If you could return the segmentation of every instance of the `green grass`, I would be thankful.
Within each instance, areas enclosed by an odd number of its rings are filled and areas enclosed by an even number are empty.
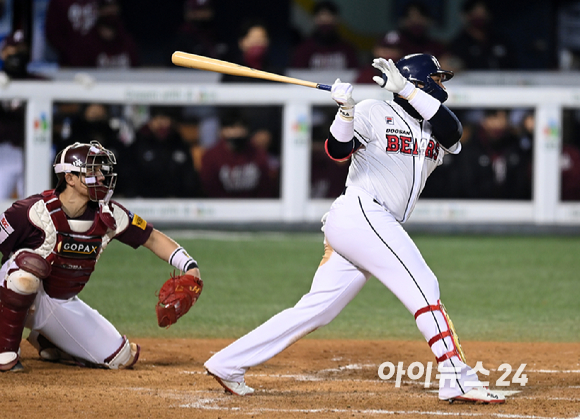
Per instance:
[[[91,280],[80,297],[112,322],[121,333],[141,337],[207,337],[236,338],[249,331],[280,311],[293,305],[309,290],[312,278],[322,255],[322,234],[247,234],[231,233],[231,240],[220,238],[177,239],[199,262],[205,287],[199,301],[190,312],[169,329],[162,329],[157,326],[155,314],[156,293],[173,268],[143,248],[134,250],[115,241],[104,253]],[[580,308],[578,302],[580,295],[580,238],[532,236],[522,237],[413,235],[414,239],[426,260],[439,279],[442,297],[462,340],[535,341],[577,341],[580,334]],[[396,298],[373,277],[346,309],[329,325],[311,334],[312,338],[389,339],[423,339],[417,330],[413,318]]]

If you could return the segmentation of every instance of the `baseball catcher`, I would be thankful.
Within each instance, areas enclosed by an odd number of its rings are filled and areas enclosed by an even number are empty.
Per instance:
[[[144,246],[184,275],[171,278],[162,288],[160,294],[162,306],[156,307],[160,326],[168,326],[185,314],[196,301],[202,288],[198,264],[181,246],[138,216],[111,199],[116,184],[115,155],[95,141],[90,143],[76,143],[67,147],[56,155],[53,168],[58,180],[56,188],[18,201],[0,215],[0,251],[3,255],[0,271],[0,371],[19,371],[23,369],[20,359],[20,344],[24,327],[31,329],[28,339],[43,360],[110,369],[130,368],[138,361],[140,346],[120,334],[112,324],[78,297],[89,280],[102,253],[113,239],[135,248]]]

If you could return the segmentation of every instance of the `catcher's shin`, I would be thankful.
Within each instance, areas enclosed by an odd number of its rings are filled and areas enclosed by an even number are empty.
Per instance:
[[[184,274],[177,276],[172,275],[162,286],[158,294],[159,299],[156,308],[158,323],[159,327],[168,327],[173,324],[180,318],[187,313],[199,297],[203,288],[203,283],[201,279],[192,275]]]

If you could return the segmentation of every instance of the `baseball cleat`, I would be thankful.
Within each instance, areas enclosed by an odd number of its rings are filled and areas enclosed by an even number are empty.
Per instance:
[[[20,372],[24,371],[24,368],[19,359],[16,364],[8,371],[13,372]]]
[[[239,382],[231,381],[223,379],[219,377],[207,370],[208,375],[211,375],[225,390],[225,391],[235,395],[241,396],[252,395],[255,391],[254,389],[246,385],[245,381]]]
[[[466,393],[462,395],[442,400],[447,400],[451,403],[458,401],[486,404],[501,404],[505,403],[505,396],[495,392],[491,391],[486,387],[479,386],[481,387],[475,387]]]

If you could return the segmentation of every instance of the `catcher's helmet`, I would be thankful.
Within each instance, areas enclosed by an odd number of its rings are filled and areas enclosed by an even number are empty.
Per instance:
[[[439,100],[441,102],[445,102],[448,97],[447,92],[436,83],[431,77],[431,75],[438,74],[442,76],[442,81],[446,81],[453,77],[454,73],[451,71],[441,69],[439,62],[435,57],[429,54],[420,53],[407,55],[396,62],[396,66],[404,77],[416,85],[420,83],[423,86],[418,86],[422,90]]]
[[[114,166],[116,163],[116,159],[113,153],[105,148],[97,141],[92,141],[88,144],[77,142],[65,148],[56,155],[53,167],[56,175],[58,179],[57,188],[64,182],[65,174],[73,172],[84,175],[81,181],[87,186],[90,200],[96,202],[105,198],[110,191],[111,195],[116,185],[116,179],[117,175],[114,171]]]

